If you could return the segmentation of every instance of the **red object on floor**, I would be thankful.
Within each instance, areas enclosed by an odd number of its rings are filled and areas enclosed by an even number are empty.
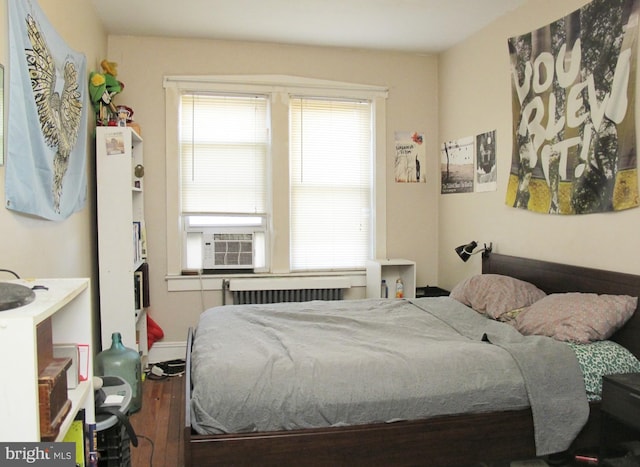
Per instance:
[[[164,337],[164,333],[162,329],[155,321],[151,319],[147,313],[147,332],[148,348],[150,349],[154,343],[158,340],[162,339]]]

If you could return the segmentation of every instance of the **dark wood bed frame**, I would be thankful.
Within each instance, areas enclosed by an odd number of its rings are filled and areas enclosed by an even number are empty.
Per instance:
[[[197,467],[220,465],[279,465],[350,465],[415,465],[452,466],[511,459],[523,459],[535,457],[531,409],[523,410],[437,417],[424,420],[374,424],[346,427],[219,435],[199,435],[192,431],[190,417],[190,395],[191,391],[190,356],[193,334],[190,329],[187,347],[184,442],[185,465]],[[560,264],[493,253],[483,259],[482,272],[507,275],[531,282],[548,293],[569,292],[590,292],[638,296],[640,292],[640,276],[635,275]],[[598,403],[592,403],[589,421],[571,447],[577,449],[597,445],[599,440],[600,414]],[[640,313],[635,313],[633,317],[612,339],[625,346],[640,358]]]

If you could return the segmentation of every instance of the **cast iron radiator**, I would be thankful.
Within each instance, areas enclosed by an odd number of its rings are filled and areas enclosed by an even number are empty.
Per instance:
[[[315,279],[311,280],[251,280],[233,279],[229,281],[229,289],[233,298],[233,304],[263,304],[287,302],[302,302],[314,300],[343,300],[344,294],[344,289],[351,286],[343,277],[327,281]]]
[[[233,304],[261,304],[287,302],[302,302],[314,300],[343,300],[343,289],[295,289],[293,290],[264,290],[242,291],[233,291]]]

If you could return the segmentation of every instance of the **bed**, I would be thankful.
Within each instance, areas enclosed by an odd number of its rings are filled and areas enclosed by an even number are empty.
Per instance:
[[[292,429],[264,430],[245,426],[244,430],[226,432],[222,429],[210,434],[204,434],[201,420],[192,420],[192,409],[198,403],[191,373],[194,335],[190,330],[187,347],[186,402],[184,434],[185,466],[227,465],[467,465],[498,460],[531,458],[540,453],[540,434],[534,425],[534,418],[541,409],[521,406],[521,401],[515,400],[505,409],[484,408],[479,411],[467,411],[426,416],[416,419],[389,419],[383,416],[380,421],[348,424],[327,422],[334,426],[300,427]],[[637,296],[640,289],[640,276],[559,264],[492,253],[483,260],[483,275],[502,275],[532,283],[547,294],[573,292]],[[573,410],[577,419],[571,429],[576,429],[570,449],[597,445],[599,437],[599,402],[586,402],[586,413],[581,413],[581,400]],[[622,345],[636,356],[640,356],[640,314],[636,313],[609,339]],[[507,332],[507,337],[500,337],[497,325],[478,337],[480,347],[486,339],[488,346],[479,348],[505,347],[512,335]],[[246,425],[246,419],[241,419],[238,426]],[[200,324],[194,334],[199,337]],[[500,327],[510,327],[500,322]],[[231,416],[234,410],[227,410]],[[300,423],[313,423],[307,420]]]

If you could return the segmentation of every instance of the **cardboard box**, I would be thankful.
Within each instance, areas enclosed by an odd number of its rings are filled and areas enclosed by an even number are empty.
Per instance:
[[[79,350],[77,344],[53,344],[53,358],[67,358],[71,359],[71,364],[67,371],[67,389],[74,389],[78,386],[79,376]]]

